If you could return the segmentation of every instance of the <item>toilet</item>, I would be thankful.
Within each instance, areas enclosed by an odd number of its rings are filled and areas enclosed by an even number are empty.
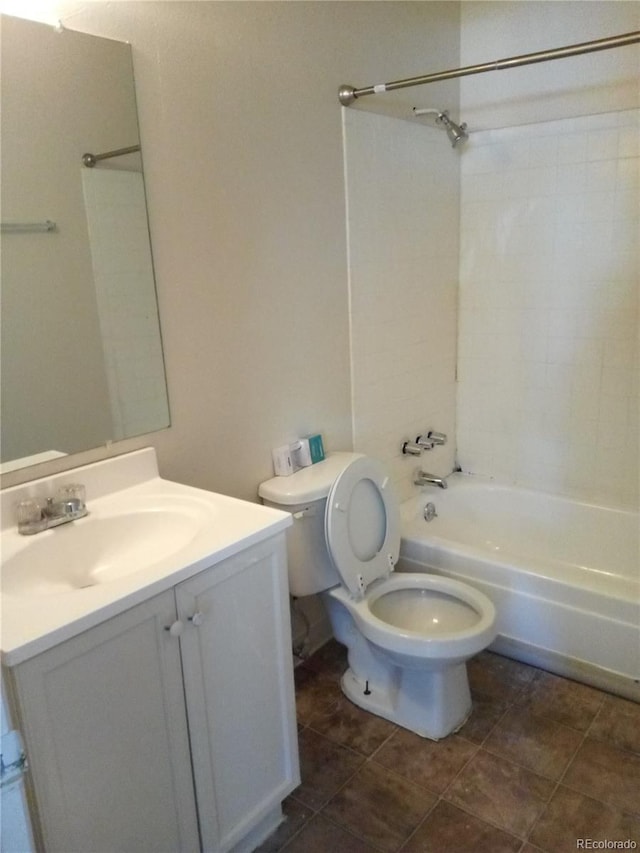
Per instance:
[[[399,508],[388,476],[380,462],[362,454],[338,452],[328,455],[326,459],[287,477],[276,477],[261,484],[259,494],[265,504],[292,512],[294,524],[288,535],[288,565],[290,593],[297,597],[321,592],[336,639],[348,648],[348,668],[341,680],[343,693],[356,705],[427,738],[437,740],[461,728],[471,711],[471,699],[465,662],[496,639],[496,614],[493,604],[484,594],[458,581],[424,573],[394,573],[400,546]]]

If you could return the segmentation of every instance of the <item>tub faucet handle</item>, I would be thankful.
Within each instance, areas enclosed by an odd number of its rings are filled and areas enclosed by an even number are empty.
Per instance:
[[[426,436],[436,445],[442,445],[446,444],[447,440],[447,435],[443,433],[431,430],[430,430]]]
[[[409,441],[405,441],[402,445],[402,454],[405,455],[420,456],[422,453],[424,448],[420,445]]]
[[[429,435],[418,435],[415,442],[417,445],[425,450],[431,450],[434,446],[434,442]]]

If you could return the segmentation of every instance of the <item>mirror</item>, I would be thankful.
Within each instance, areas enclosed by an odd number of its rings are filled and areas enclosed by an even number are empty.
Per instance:
[[[78,452],[169,426],[169,414],[145,198],[130,45],[2,15],[2,147],[1,151],[2,271],[1,316],[2,399],[1,452],[3,472],[59,455]],[[93,169],[82,164],[85,152],[97,155]],[[131,153],[99,157],[132,147]]]

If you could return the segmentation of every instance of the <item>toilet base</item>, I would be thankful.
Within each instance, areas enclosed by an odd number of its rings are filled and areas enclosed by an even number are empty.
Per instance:
[[[459,664],[441,671],[409,670],[402,671],[401,685],[380,685],[368,680],[357,677],[350,667],[341,678],[342,691],[353,703],[367,711],[388,720],[425,738],[439,740],[459,730],[469,718],[472,708],[465,664]]]

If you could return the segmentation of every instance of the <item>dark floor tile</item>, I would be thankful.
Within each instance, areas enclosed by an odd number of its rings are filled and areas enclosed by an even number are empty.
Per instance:
[[[309,668],[319,671],[326,675],[338,680],[346,670],[348,666],[346,647],[336,641],[335,639],[331,639],[306,660],[304,665]]]
[[[557,722],[536,716],[519,707],[515,706],[508,710],[484,743],[484,748],[493,753],[506,758],[531,770],[535,773],[558,780],[566,768],[583,738],[582,734]]]
[[[402,847],[402,853],[516,853],[520,850],[521,840],[479,819],[444,801],[440,801],[411,837],[406,845]]]
[[[525,837],[542,812],[556,785],[554,781],[536,774],[505,759],[493,755],[481,749],[464,768],[449,787],[445,794],[447,800],[517,836]]]
[[[256,849],[255,853],[278,853],[314,814],[312,810],[291,796],[282,803],[284,819],[276,831]]]
[[[577,839],[588,838],[599,842],[628,840],[640,846],[640,819],[607,806],[600,802],[560,785],[546,809],[531,833],[529,840],[541,849],[550,853],[568,853],[577,849]]]
[[[339,683],[321,671],[309,668],[305,665],[300,665],[294,671],[294,676],[296,692],[296,711],[299,724],[306,725],[313,714],[326,709],[336,702],[342,695]]]
[[[325,710],[319,710],[309,718],[308,725],[313,729],[333,741],[368,756],[380,747],[384,742],[397,728],[394,724],[382,718],[361,709],[341,694],[337,701]]]
[[[333,743],[308,728],[299,733],[300,762],[302,782],[295,792],[296,799],[311,808],[317,810],[347,781],[364,761],[363,757],[352,751]]]
[[[323,811],[326,816],[383,851],[397,851],[437,800],[435,795],[371,762],[364,765],[353,777],[330,801]]]
[[[460,732],[438,743],[421,738],[351,704],[341,692],[338,682],[347,665],[345,649],[333,640],[295,670],[299,723],[302,784],[284,804],[287,820],[260,849],[258,853],[367,853],[402,849],[402,853],[563,853],[575,850],[577,838],[640,842],[640,706],[486,651],[467,665],[474,703],[472,715]],[[550,794],[557,779],[563,780],[549,801]]]
[[[469,682],[472,694],[476,692],[504,703],[515,701],[524,689],[531,681],[537,671],[534,667],[519,662],[490,652],[482,652],[468,662],[467,667]]]
[[[328,853],[333,850],[337,853],[375,853],[376,849],[344,829],[337,826],[318,813],[285,848],[286,853]]]
[[[625,750],[621,750],[609,744],[586,738],[576,755],[562,781],[564,785],[618,809],[640,815],[640,755]]]
[[[460,728],[458,733],[466,739],[478,744],[483,742],[502,716],[508,706],[502,702],[492,698],[484,696],[476,692],[473,696],[472,712],[466,723]]]
[[[620,748],[640,753],[640,704],[615,696],[607,695],[603,704],[589,732],[589,736],[599,740],[607,741]]]
[[[589,686],[543,671],[538,671],[517,700],[519,704],[535,714],[549,718],[580,731],[586,731],[593,721],[603,704],[606,694]]]
[[[407,730],[398,729],[374,757],[374,761],[408,779],[437,793],[442,793],[450,782],[477,750],[477,746],[456,735],[452,735],[437,742],[423,738]]]

